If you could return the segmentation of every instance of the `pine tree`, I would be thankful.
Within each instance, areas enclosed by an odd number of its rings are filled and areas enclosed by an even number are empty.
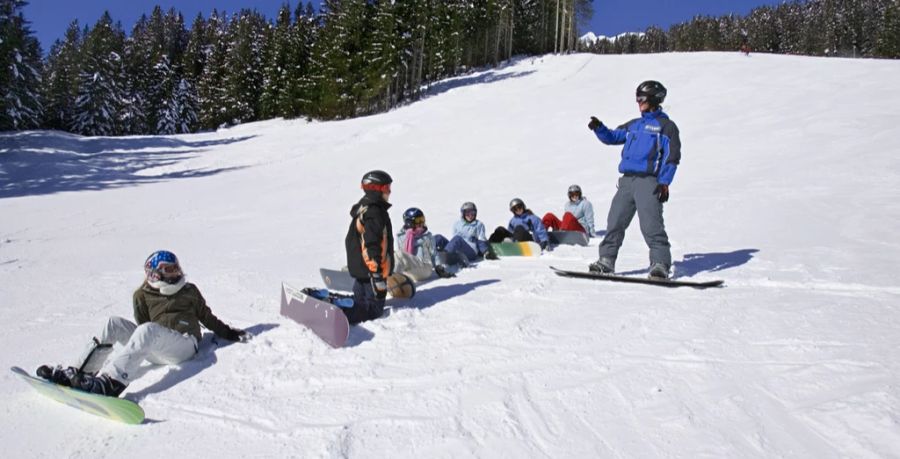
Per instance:
[[[392,89],[400,59],[396,42],[396,20],[394,14],[395,3],[385,0],[375,2],[371,14],[369,31],[363,53],[366,64],[364,79],[365,92],[360,101],[359,113],[371,113],[388,110],[394,104]]]
[[[874,55],[878,57],[889,58],[900,58],[900,2],[895,1],[887,5],[885,9],[881,26],[876,37]]]
[[[77,21],[73,21],[69,26],[62,41],[57,40],[52,46],[44,68],[43,84],[42,89],[45,108],[43,126],[50,129],[69,130],[74,118],[74,111],[80,64],[81,32]]]
[[[83,52],[83,65],[79,77],[79,85],[73,131],[86,135],[118,135],[121,131],[119,115],[125,99],[124,83],[125,79],[124,65],[122,57],[124,44],[124,33],[119,26],[114,25],[109,15],[106,11],[94,27],[86,34]]]
[[[354,73],[361,60],[361,39],[365,15],[365,0],[325,0],[322,5],[323,22],[313,52],[312,71],[315,87],[315,95],[317,114],[326,119],[351,117],[355,112],[356,97],[361,88],[358,83],[359,75]]]
[[[27,3],[20,0],[0,0],[0,130],[21,129],[29,129],[38,127],[43,116],[43,109],[41,101],[41,73],[42,67],[41,56],[42,52],[38,40],[33,37],[26,21],[20,11]]]
[[[205,63],[197,85],[200,109],[199,114],[199,123],[202,129],[214,129],[226,123],[228,119],[226,112],[226,91],[224,85],[226,73],[226,18],[214,10],[209,18],[203,31],[192,31],[192,33],[202,33],[204,37],[201,42],[207,43],[204,47]]]
[[[223,83],[225,92],[223,111],[226,123],[236,124],[258,120],[259,100],[263,82],[263,50],[266,45],[268,24],[257,11],[242,10],[229,24],[226,40],[225,74]]]
[[[264,119],[276,117],[291,117],[293,111],[292,102],[289,96],[290,92],[291,82],[295,77],[292,59],[293,43],[292,35],[293,29],[290,6],[285,4],[280,8],[269,43],[265,51],[265,66],[263,70],[263,91],[260,97],[260,117]]]

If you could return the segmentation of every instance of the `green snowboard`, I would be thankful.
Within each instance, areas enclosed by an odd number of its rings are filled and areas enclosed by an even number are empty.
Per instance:
[[[537,257],[541,255],[541,249],[540,245],[534,242],[529,241],[525,242],[511,242],[491,243],[491,246],[495,254],[501,257],[514,256]]]
[[[19,367],[12,367],[11,371],[19,376],[41,394],[61,403],[88,413],[109,419],[129,424],[139,424],[143,422],[145,416],[142,408],[134,402],[124,399],[85,392],[55,384],[49,381],[32,376]]]

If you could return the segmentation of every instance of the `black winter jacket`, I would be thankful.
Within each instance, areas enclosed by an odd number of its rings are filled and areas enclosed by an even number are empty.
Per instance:
[[[380,192],[372,191],[367,191],[364,197],[350,209],[351,220],[345,240],[348,268],[352,277],[361,280],[368,280],[371,273],[380,272],[385,279],[393,273],[394,250],[392,225],[387,211],[392,205],[384,200]]]

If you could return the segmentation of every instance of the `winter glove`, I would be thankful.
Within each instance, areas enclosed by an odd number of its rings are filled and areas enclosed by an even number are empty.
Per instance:
[[[223,338],[231,341],[240,342],[246,342],[253,336],[244,330],[232,328],[229,328],[224,334]]]
[[[549,251],[549,241],[542,241],[541,243],[540,241],[540,246],[543,251]]]
[[[593,131],[597,129],[602,126],[602,122],[600,120],[593,116],[591,116],[591,119],[588,125],[588,128]]]
[[[658,197],[659,202],[664,203],[668,201],[669,197],[668,185],[660,184],[655,188],[654,194]]]
[[[387,284],[383,276],[379,273],[371,273],[370,277],[373,288],[377,298],[380,299],[384,299],[387,294]]]

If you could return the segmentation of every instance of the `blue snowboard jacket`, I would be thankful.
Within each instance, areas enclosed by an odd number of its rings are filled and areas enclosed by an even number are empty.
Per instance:
[[[534,215],[530,210],[527,210],[520,215],[514,215],[510,220],[507,228],[512,234],[517,226],[521,226],[531,232],[536,242],[542,244],[549,241],[549,236],[540,218]]]
[[[655,111],[642,113],[641,117],[630,121],[612,130],[602,124],[593,131],[600,141],[608,145],[619,145],[624,144],[619,165],[619,173],[654,176],[660,184],[671,185],[681,157],[681,145],[677,125],[661,110]]]

